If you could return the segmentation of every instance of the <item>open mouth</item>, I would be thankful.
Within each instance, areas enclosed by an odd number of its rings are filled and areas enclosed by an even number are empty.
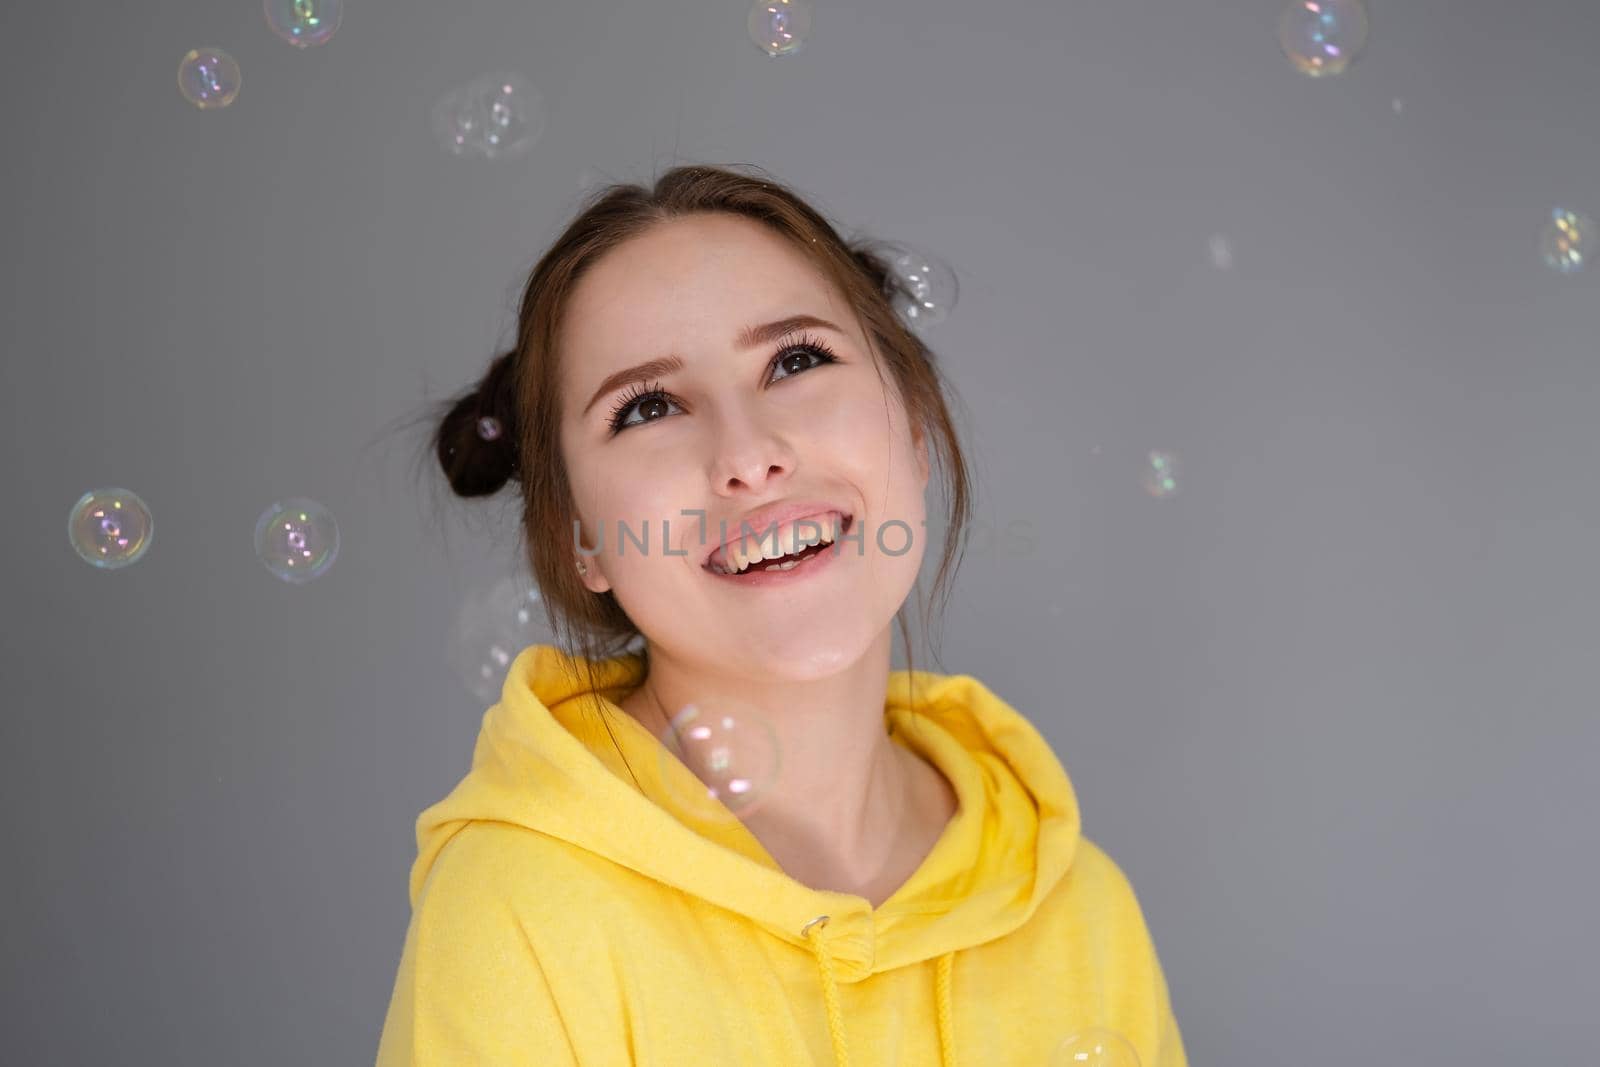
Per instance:
[[[854,516],[841,513],[843,517],[835,533],[819,522],[815,524],[822,529],[822,540],[792,553],[786,554],[775,559],[757,559],[738,572],[731,571],[728,561],[719,562],[716,558],[726,546],[720,546],[711,552],[701,566],[717,576],[736,577],[765,572],[790,570],[810,559],[835,546],[836,539],[851,529]],[[765,540],[754,540],[758,548],[771,543],[770,533]],[[802,519],[797,522],[808,529],[815,520]]]

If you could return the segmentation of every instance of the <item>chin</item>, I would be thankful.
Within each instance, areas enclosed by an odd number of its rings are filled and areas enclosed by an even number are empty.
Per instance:
[[[806,633],[791,626],[774,635],[770,645],[758,652],[752,651],[755,647],[748,634],[740,645],[741,663],[751,677],[774,678],[796,683],[811,681],[836,675],[849,669],[874,651],[893,619],[892,613],[887,619],[874,621],[862,618],[826,631]]]

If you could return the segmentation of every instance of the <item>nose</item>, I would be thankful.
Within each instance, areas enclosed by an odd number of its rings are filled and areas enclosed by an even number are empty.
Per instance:
[[[762,461],[748,464],[743,467],[733,468],[720,480],[724,491],[733,492],[741,488],[760,491],[771,479],[782,477],[788,472],[783,464]]]
[[[795,470],[795,452],[782,435],[771,432],[758,424],[755,420],[745,419],[735,425],[730,423],[721,438],[721,450],[716,461],[713,483],[719,493],[726,495],[746,490],[760,492],[774,480],[786,477]]]

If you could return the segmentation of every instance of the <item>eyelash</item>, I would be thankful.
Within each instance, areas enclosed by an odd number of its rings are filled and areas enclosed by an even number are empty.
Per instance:
[[[607,420],[612,437],[635,425],[642,425],[660,419],[650,419],[640,423],[624,424],[624,418],[633,406],[647,399],[673,399],[664,390],[658,381],[646,388],[636,382],[612,410]],[[798,340],[782,346],[767,366],[769,372],[789,356],[805,351],[819,360],[806,370],[810,370],[822,365],[838,362],[838,358],[826,344],[804,333]],[[791,378],[794,374],[803,372],[790,372]]]

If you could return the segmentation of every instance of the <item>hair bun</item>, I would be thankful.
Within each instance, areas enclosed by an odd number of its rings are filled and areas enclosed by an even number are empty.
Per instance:
[[[435,442],[438,458],[455,494],[464,497],[488,496],[498,492],[516,473],[519,435],[515,401],[514,349],[495,357],[478,387],[458,398],[439,424]]]

